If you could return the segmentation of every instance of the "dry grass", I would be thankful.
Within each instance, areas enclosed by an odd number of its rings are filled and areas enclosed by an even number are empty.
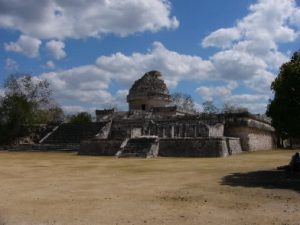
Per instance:
[[[293,225],[300,224],[300,179],[295,175],[287,174],[281,171],[276,171],[276,167],[287,163],[294,151],[281,151],[277,150],[242,154],[226,158],[168,158],[146,159],[117,159],[110,157],[98,157],[78,156],[73,153],[11,152],[0,152],[0,225],[40,225],[59,224],[63,225],[124,224],[181,224],[226,224],[230,225],[241,224],[286,224]]]

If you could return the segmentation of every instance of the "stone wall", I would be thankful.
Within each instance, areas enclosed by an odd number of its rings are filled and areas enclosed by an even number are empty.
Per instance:
[[[202,123],[192,123],[188,121],[186,123],[174,121],[165,122],[161,121],[159,121],[150,129],[154,129],[151,133],[160,137],[165,138],[173,138],[173,137],[177,138],[190,137],[208,137],[209,135],[209,127],[206,125]]]
[[[225,135],[228,136],[235,137],[239,137],[241,142],[241,144],[243,151],[250,151],[263,150],[272,149],[275,147],[276,141],[275,143],[274,133],[269,131],[263,130],[259,130],[254,128],[243,126],[239,126],[241,127],[231,127],[226,129],[225,131]]]
[[[217,124],[209,125],[208,126],[209,130],[208,128],[209,132],[209,137],[223,137],[224,133],[224,124],[218,123]]]
[[[19,151],[78,151],[79,149],[79,144],[19,144],[17,145],[4,146],[0,146],[0,150]]]
[[[230,138],[226,137],[226,140],[228,152],[229,155],[237,154],[242,152],[241,141],[240,143],[240,138]]]
[[[226,142],[226,138],[179,138],[177,139],[160,139],[159,144],[159,156],[176,157],[180,156],[187,157],[223,157],[229,155]]]
[[[261,150],[272,149],[276,146],[275,131],[268,121],[268,120],[258,117],[254,115],[233,114],[231,115],[227,115],[225,122],[224,136],[231,137],[239,137],[241,141],[241,144],[243,151],[252,151]]]
[[[142,120],[129,120],[125,119],[123,120],[115,120],[112,122],[110,136],[109,134],[109,139],[114,139],[123,140],[126,138],[130,138],[136,136],[141,136],[137,133],[142,132],[143,132],[143,127],[144,121]]]
[[[186,120],[182,119],[180,120],[176,117],[173,118],[165,119],[129,119],[115,120],[112,122],[110,135],[108,139],[122,139],[134,137],[151,135],[155,135],[161,138],[173,138],[196,137],[222,137],[224,132],[224,123],[206,124],[196,119],[192,120]]]
[[[122,140],[115,140],[97,139],[92,139],[88,140],[85,140],[80,143],[79,155],[93,155],[110,156],[114,156],[119,150],[122,143]]]
[[[159,139],[159,144],[155,147],[159,149],[158,156],[176,157],[180,156],[185,157],[223,157],[241,152],[241,148],[240,143],[238,138],[208,138],[165,138]],[[93,139],[91,140],[86,140],[81,142],[79,153],[81,155],[91,155],[114,156],[121,148],[122,140],[101,140]],[[141,138],[135,138],[138,139],[143,139]]]

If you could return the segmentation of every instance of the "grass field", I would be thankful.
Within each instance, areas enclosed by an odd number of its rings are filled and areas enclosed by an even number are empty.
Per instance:
[[[99,157],[79,156],[74,153],[12,152],[0,152],[0,225],[94,225],[151,224],[155,225],[166,224],[224,224],[228,225],[261,224],[300,225],[300,179],[298,174],[288,174],[276,170],[277,166],[287,164],[294,151],[273,150],[241,154],[226,158],[167,158],[145,159],[116,159],[112,157]]]

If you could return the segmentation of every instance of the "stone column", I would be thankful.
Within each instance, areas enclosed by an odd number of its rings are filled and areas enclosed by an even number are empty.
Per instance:
[[[174,138],[174,125],[171,125],[171,138]]]

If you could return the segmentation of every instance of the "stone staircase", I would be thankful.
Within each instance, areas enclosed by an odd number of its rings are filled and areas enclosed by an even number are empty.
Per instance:
[[[95,123],[86,123],[82,124],[78,123],[64,123],[60,125],[49,134],[51,135],[46,136],[43,140],[41,144],[79,144],[81,140],[83,140],[95,137],[101,130],[106,124],[105,122],[99,122]]]
[[[159,138],[156,136],[141,136],[143,137],[138,137],[127,139],[125,139],[120,148],[122,148],[116,153],[116,157],[139,157],[148,158],[155,157],[158,155],[159,145]]]

